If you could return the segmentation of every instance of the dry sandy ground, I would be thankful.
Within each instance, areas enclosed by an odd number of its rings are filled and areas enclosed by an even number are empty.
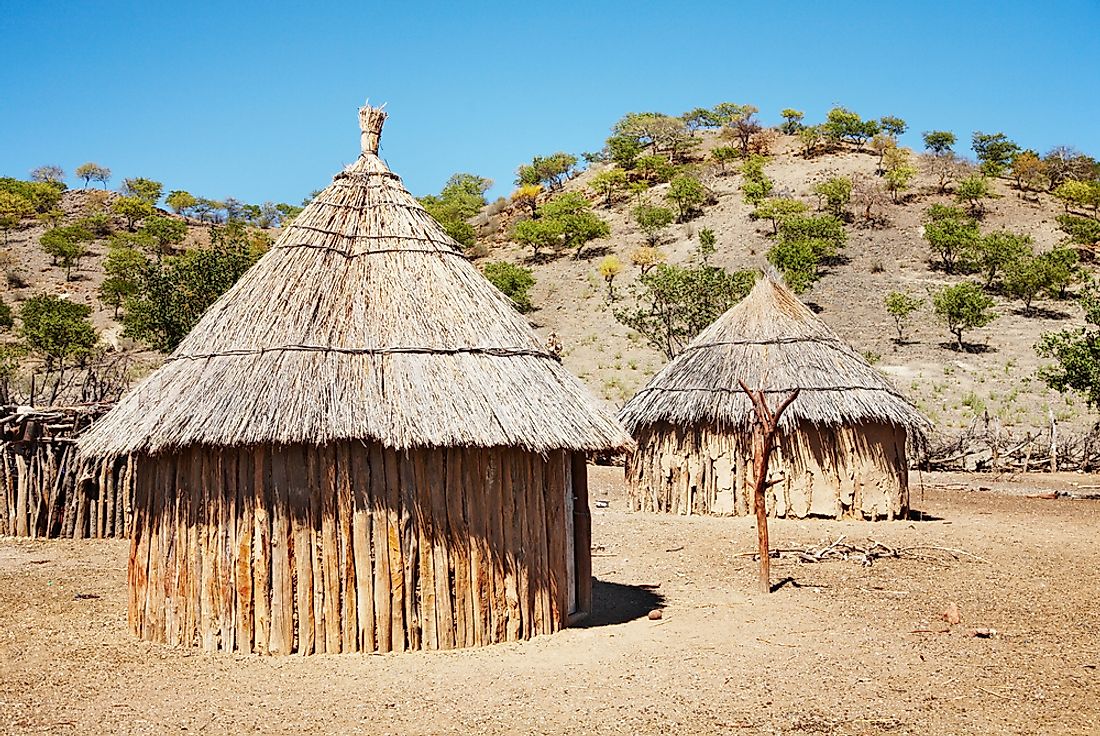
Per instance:
[[[623,513],[617,468],[593,468],[593,499],[608,499],[611,507],[594,511],[596,611],[588,626],[523,643],[454,652],[278,658],[204,655],[136,642],[125,630],[125,542],[39,542],[0,540],[0,731],[7,733],[420,733],[1100,734],[1100,616],[1095,599],[1100,588],[1100,503],[926,488],[922,507],[934,520],[874,524],[777,521],[772,527],[776,547],[811,545],[845,534],[858,542],[872,536],[890,546],[935,545],[967,550],[987,561],[883,559],[866,568],[854,560],[803,565],[785,558],[774,562],[775,581],[786,581],[770,597],[754,593],[755,562],[734,554],[752,547],[755,532],[749,519],[666,517]],[[951,601],[962,611],[963,623],[950,628],[940,615]],[[974,627],[996,628],[996,638],[973,638]],[[664,618],[653,622],[644,614],[662,605]]]

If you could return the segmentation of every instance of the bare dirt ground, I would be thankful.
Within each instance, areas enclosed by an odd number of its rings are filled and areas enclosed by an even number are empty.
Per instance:
[[[125,542],[43,542],[0,540],[0,731],[7,733],[312,733],[445,734],[449,733],[1100,734],[1100,613],[1095,600],[1100,587],[1100,503],[937,488],[931,476],[913,498],[931,520],[872,524],[776,520],[771,529],[775,547],[813,545],[845,535],[852,541],[872,537],[892,547],[930,545],[963,549],[984,559],[883,559],[866,568],[853,560],[804,565],[789,559],[774,560],[775,594],[754,593],[755,562],[735,554],[752,548],[756,534],[750,519],[668,517],[624,513],[619,468],[592,468],[592,498],[609,504],[593,512],[596,611],[586,626],[523,643],[452,652],[276,658],[198,654],[135,641],[125,628]],[[963,623],[950,627],[940,616],[950,602],[959,606]],[[1063,487],[1098,480],[1079,476],[1053,479]],[[993,639],[970,635],[978,627],[997,629]],[[989,481],[971,477],[966,488],[988,487]],[[645,616],[655,606],[665,609],[661,621]]]

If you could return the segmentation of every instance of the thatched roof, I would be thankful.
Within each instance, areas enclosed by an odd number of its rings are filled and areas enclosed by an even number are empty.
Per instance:
[[[702,332],[622,408],[619,416],[632,434],[647,426],[664,422],[682,426],[710,425],[728,428],[746,428],[751,422],[752,406],[737,382],[741,379],[752,388],[764,388],[773,406],[796,387],[802,391],[783,416],[782,423],[786,430],[803,421],[826,427],[867,422],[881,422],[903,426],[921,436],[928,422],[884,377],[781,284],[768,275],[759,280],[749,295]]]
[[[601,410],[581,382],[563,368],[508,299],[487,281],[377,155],[384,111],[366,106],[360,111],[363,152],[291,222],[270,250],[207,311],[162,367],[137,386],[81,440],[86,454],[154,453],[194,445],[221,446],[300,442],[320,444],[343,439],[377,440],[392,448],[460,446],[513,446],[533,450],[619,450],[632,442],[613,417]]]

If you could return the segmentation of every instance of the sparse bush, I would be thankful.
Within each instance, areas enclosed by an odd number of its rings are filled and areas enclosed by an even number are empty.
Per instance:
[[[800,201],[794,199],[782,197],[772,197],[762,201],[753,212],[753,218],[770,220],[773,226],[773,234],[779,234],[779,223],[787,218],[804,213],[808,210],[807,205]]]
[[[486,278],[498,289],[513,302],[518,311],[525,313],[533,309],[529,294],[530,289],[534,286],[535,281],[531,270],[508,262],[497,261],[488,263],[483,268],[483,272]]]
[[[675,221],[676,215],[671,209],[644,203],[638,205],[632,209],[631,214],[635,222],[645,234],[647,242],[651,246],[659,243],[665,230]]]
[[[590,181],[589,186],[596,194],[604,197],[606,207],[611,208],[616,193],[625,189],[627,182],[626,172],[619,168],[611,168],[594,175]]]
[[[711,152],[711,157],[718,165],[720,174],[725,174],[727,170],[726,168],[728,164],[740,158],[740,152],[735,146],[717,146]]]
[[[904,341],[904,330],[911,315],[923,306],[923,301],[904,292],[892,291],[886,296],[884,301],[887,313],[894,319],[898,336],[896,342],[901,345]]]
[[[980,237],[975,241],[973,249],[976,267],[985,275],[985,288],[992,287],[998,275],[1007,271],[1015,264],[1029,258],[1033,255],[1032,239],[1025,234],[1001,230]]]
[[[972,175],[958,182],[956,189],[956,201],[961,204],[966,204],[972,213],[982,214],[985,210],[984,200],[992,198],[993,194],[989,181],[984,175]]]
[[[66,280],[70,280],[73,266],[78,265],[80,260],[87,252],[87,243],[94,239],[92,234],[78,225],[54,228],[45,232],[40,239],[40,243],[44,252],[52,257],[54,265],[59,265],[66,269]]]
[[[11,329],[14,325],[13,313],[11,307],[0,297],[0,329]]]
[[[819,200],[835,217],[842,219],[851,200],[853,183],[848,177],[838,176],[829,179],[814,186],[813,191],[818,196]]]
[[[707,201],[709,195],[706,189],[696,177],[688,174],[681,174],[672,179],[666,198],[677,206],[679,213],[679,218],[681,222],[685,221],[698,211],[702,204]]]
[[[608,255],[601,260],[597,267],[597,271],[607,284],[609,298],[613,298],[614,292],[613,283],[615,278],[621,273],[623,267],[621,262],[617,256],[613,255]]]
[[[885,168],[885,173],[884,177],[887,190],[891,192],[895,204],[899,201],[899,197],[911,187],[911,183],[918,172],[916,168],[911,164],[909,150],[895,147],[886,151],[883,161]]]
[[[643,276],[647,274],[651,269],[665,261],[665,254],[655,247],[649,246],[642,246],[632,251],[630,255],[631,263],[639,267]]]
[[[1088,218],[1065,214],[1061,214],[1056,217],[1060,229],[1067,235],[1070,242],[1078,245],[1090,246],[1100,243],[1100,222]]]
[[[536,214],[538,199],[543,190],[541,185],[537,184],[522,186],[516,189],[511,196],[512,203],[528,210],[528,214],[534,217]]]
[[[34,208],[25,198],[7,191],[0,190],[0,227],[4,232],[4,244],[8,244],[10,230],[17,228],[24,220],[33,214]]]

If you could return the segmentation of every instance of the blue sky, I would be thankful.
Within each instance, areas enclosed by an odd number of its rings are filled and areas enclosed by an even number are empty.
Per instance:
[[[792,105],[816,122],[836,103],[870,117],[897,114],[911,123],[905,142],[916,146],[922,129],[953,129],[967,145],[972,130],[999,131],[1040,152],[1064,143],[1100,157],[1100,2],[900,3],[821,2],[743,3],[727,2],[359,3],[144,3],[4,0],[0,42],[0,175],[25,177],[36,164],[57,163],[69,171],[89,159],[112,167],[116,187],[124,176],[148,176],[202,196],[297,202],[359,153],[356,109],[366,97],[389,105],[382,154],[416,195],[437,191],[452,172],[471,171],[496,180],[492,195],[509,193],[515,167],[538,153],[597,150],[613,122],[627,111],[655,110],[674,114],[723,101],[757,104],[764,122],[778,123],[778,110]]]

